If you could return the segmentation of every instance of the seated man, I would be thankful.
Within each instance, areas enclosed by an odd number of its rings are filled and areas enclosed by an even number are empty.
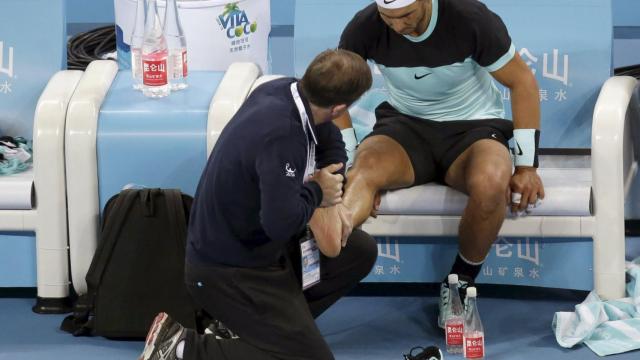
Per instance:
[[[328,360],[334,357],[313,321],[369,273],[377,257],[377,246],[372,237],[360,230],[352,231],[341,203],[344,166],[347,158],[339,130],[331,121],[339,116],[371,86],[371,70],[361,57],[346,50],[327,50],[316,57],[300,81],[293,78],[277,79],[261,85],[251,94],[221,133],[198,185],[189,225],[185,276],[188,289],[196,304],[239,336],[227,339],[218,339],[215,334],[201,335],[176,323],[166,314],[160,313],[152,324],[141,359],[309,359]],[[310,241],[309,222],[313,213],[315,224],[338,224],[341,235],[328,241]],[[346,248],[340,245],[349,237]]]
[[[397,189],[437,181],[470,195],[459,226],[459,252],[450,271],[459,275],[461,288],[471,285],[478,274],[506,216],[506,206],[510,201],[512,212],[522,211],[544,197],[543,185],[536,171],[540,120],[539,93],[534,75],[516,52],[504,23],[482,3],[476,0],[378,0],[373,4],[358,12],[341,34],[340,48],[352,51],[375,63],[383,75],[389,98],[376,109],[376,123],[373,131],[358,147],[353,168],[349,171],[343,204],[353,213],[353,225],[357,227],[369,217],[380,190]],[[510,89],[514,122],[506,120],[500,92],[492,81],[492,77]],[[449,298],[448,286],[445,280],[441,287],[439,325],[443,326],[444,316],[442,311]],[[508,141],[513,135],[515,142],[515,173],[508,149]],[[341,127],[350,127],[349,118],[341,118]]]

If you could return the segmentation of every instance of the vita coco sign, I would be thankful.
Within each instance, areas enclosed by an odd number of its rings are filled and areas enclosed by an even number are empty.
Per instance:
[[[248,17],[246,11],[240,9],[237,2],[233,2],[225,5],[224,12],[216,19],[221,28],[226,31],[227,38],[231,39],[234,38],[240,38],[256,31],[258,25],[256,21],[250,22]]]
[[[188,69],[195,71],[225,71],[233,62],[252,62],[258,64],[264,71],[268,71],[268,39],[271,28],[270,9],[270,2],[266,0],[201,0],[197,1],[177,0],[178,11],[186,39],[189,56]],[[130,69],[130,45],[131,35],[135,25],[136,0],[115,0],[116,35],[119,65],[121,69]],[[166,5],[166,1],[158,0],[159,14],[163,18]]]
[[[0,94],[8,94],[12,92],[11,87],[12,85],[8,79],[2,79],[6,76],[10,79],[14,79],[14,47],[6,46],[7,51],[5,53],[5,45],[4,41],[0,41],[0,74],[2,75],[0,78]]]

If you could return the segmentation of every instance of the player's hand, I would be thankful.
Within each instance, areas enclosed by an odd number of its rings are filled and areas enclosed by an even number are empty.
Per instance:
[[[536,170],[538,169],[531,167],[517,167],[510,181],[510,196],[508,196],[512,214],[517,215],[522,215],[529,209],[539,206],[544,198],[544,187],[540,178]]]
[[[321,207],[333,206],[342,202],[343,184],[344,177],[340,174],[333,174],[338,171],[343,167],[343,163],[336,163],[328,166],[315,172],[311,179],[319,184],[322,190],[323,196]]]

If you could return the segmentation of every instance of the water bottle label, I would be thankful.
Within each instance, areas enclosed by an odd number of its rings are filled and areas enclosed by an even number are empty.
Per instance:
[[[187,53],[186,49],[182,51],[182,55],[183,73],[182,77],[187,77],[188,73],[187,64]]]
[[[446,324],[446,341],[447,345],[463,345],[463,324],[457,324]]]
[[[464,351],[464,355],[466,358],[473,359],[484,358],[484,340],[483,335],[479,337],[469,337],[465,338]]]
[[[162,86],[167,85],[168,81],[167,76],[167,63],[166,59],[158,60],[149,60],[143,59],[143,81],[144,85],[151,86]]]

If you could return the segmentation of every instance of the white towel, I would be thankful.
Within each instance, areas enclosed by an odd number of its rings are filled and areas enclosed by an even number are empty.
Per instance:
[[[565,348],[569,348],[583,342],[599,356],[605,356],[640,349],[640,258],[626,264],[627,274],[631,281],[627,285],[627,297],[619,300],[603,301],[592,291],[583,302],[575,307],[575,312],[557,312],[554,317],[552,325],[558,343]]]

